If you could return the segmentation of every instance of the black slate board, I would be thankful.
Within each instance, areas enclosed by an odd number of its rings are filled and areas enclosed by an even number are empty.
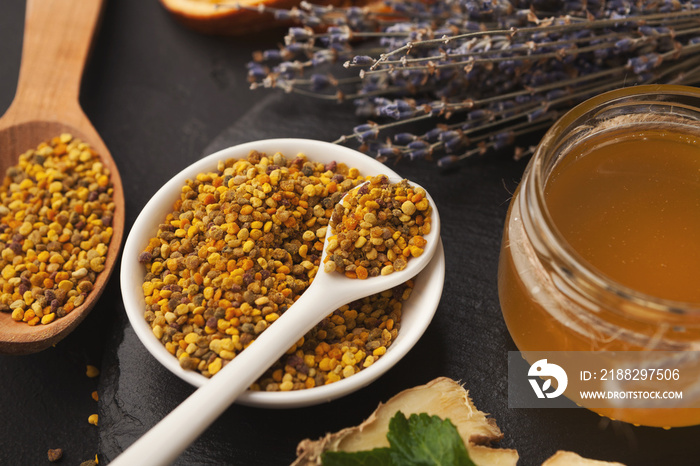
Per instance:
[[[398,365],[369,387],[332,403],[310,408],[277,411],[233,406],[180,459],[177,464],[289,464],[298,441],[360,422],[381,402],[401,390],[443,375],[463,381],[480,409],[491,413],[506,436],[501,445],[519,449],[522,466],[536,465],[559,449],[568,449],[593,458],[622,461],[630,465],[696,465],[700,456],[700,427],[664,430],[613,423],[584,410],[558,410],[508,409],[506,394],[506,353],[514,348],[500,315],[497,298],[496,269],[502,225],[509,197],[525,167],[507,152],[474,158],[455,170],[443,173],[428,163],[403,162],[391,168],[429,188],[437,201],[443,218],[443,240],[446,252],[447,281],[436,317],[420,342]],[[107,0],[103,22],[83,79],[81,103],[113,154],[121,171],[127,203],[127,230],[155,190],[176,172],[216,148],[260,138],[291,136],[332,140],[361,122],[333,104],[322,104],[279,93],[248,92],[244,68],[254,50],[274,47],[284,36],[282,29],[238,38],[207,37],[188,31],[174,22],[156,0]],[[66,450],[62,464],[76,465],[98,453],[102,465],[106,464],[194,390],[170,374],[148,355],[125,320],[116,273],[97,307],[77,331],[55,347],[35,356],[0,358],[0,465],[47,464],[46,449],[60,447]],[[24,2],[4,2],[0,23],[0,108],[6,109],[14,93],[20,57]],[[101,366],[100,379],[86,378],[85,364]],[[101,417],[97,428],[87,423],[87,416],[98,411]],[[100,392],[99,404],[89,396],[96,387]]]
[[[403,161],[392,167],[403,176],[414,180],[428,189],[439,207],[443,224],[442,236],[446,258],[446,281],[442,299],[434,320],[419,344],[393,369],[370,386],[354,394],[327,404],[303,409],[269,410],[236,406],[230,408],[175,464],[287,464],[294,459],[296,443],[306,437],[316,438],[327,432],[360,422],[381,402],[403,389],[426,382],[437,376],[448,376],[463,382],[479,408],[492,414],[505,434],[504,447],[518,448],[524,465],[539,464],[558,449],[573,450],[590,457],[636,464],[664,464],[671,443],[683,451],[689,428],[669,432],[614,423],[582,409],[516,410],[507,408],[507,351],[515,349],[500,314],[496,287],[497,264],[502,226],[509,199],[525,165],[524,161],[515,162],[508,152],[475,158],[447,173],[424,161]],[[101,404],[100,451],[105,459],[112,459],[126,445],[164,416],[193,390],[163,369],[142,348],[129,326],[125,325],[125,336],[112,342],[114,362],[105,364],[115,369],[100,380],[106,396]],[[238,143],[273,137],[304,137],[331,141],[357,123],[350,113],[339,113],[336,107],[328,104],[309,106],[308,101],[294,96],[273,93],[259,102],[234,125],[223,131],[203,152],[202,156]],[[678,453],[672,464],[682,464],[683,455]],[[659,442],[666,444],[663,450],[652,447]]]

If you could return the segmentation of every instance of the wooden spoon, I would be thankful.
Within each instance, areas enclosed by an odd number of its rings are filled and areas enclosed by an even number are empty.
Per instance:
[[[93,290],[86,298],[83,304],[64,317],[49,324],[32,326],[12,320],[9,313],[0,312],[0,353],[23,354],[38,352],[58,342],[80,323],[95,304],[104,288],[115,265],[121,244],[124,226],[124,201],[122,184],[117,167],[104,143],[80,107],[78,98],[83,70],[103,4],[103,0],[27,0],[22,59],[16,95],[10,107],[0,121],[0,173],[4,174],[9,167],[16,165],[20,154],[34,148],[39,144],[63,133],[69,133],[89,144],[98,152],[105,167],[110,170],[114,191],[115,210],[112,225],[114,232],[107,255],[104,271],[99,274]]]

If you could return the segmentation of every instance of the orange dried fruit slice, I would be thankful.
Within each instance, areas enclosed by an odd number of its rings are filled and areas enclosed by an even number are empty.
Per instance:
[[[240,35],[286,24],[275,19],[271,13],[259,13],[256,9],[263,5],[267,7],[286,9],[299,5],[302,0],[160,0],[161,4],[181,23],[191,29],[201,33],[219,35]],[[345,6],[363,4],[368,3],[364,0],[323,0],[311,2],[326,5]]]

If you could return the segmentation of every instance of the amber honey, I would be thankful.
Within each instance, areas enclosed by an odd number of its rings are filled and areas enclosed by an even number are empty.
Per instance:
[[[545,187],[546,206],[555,226],[573,249],[585,260],[604,275],[627,287],[656,297],[700,304],[700,139],[669,128],[636,132],[623,129],[594,136],[579,145],[572,154],[555,167]]]
[[[551,130],[540,145],[511,204],[506,222],[499,268],[499,293],[503,315],[514,341],[521,351],[697,350],[700,343],[700,125],[694,99],[700,100],[696,90],[665,86],[615,92],[575,109]],[[664,427],[700,424],[700,409],[599,409],[600,414],[632,423]],[[681,99],[681,111],[674,110]]]

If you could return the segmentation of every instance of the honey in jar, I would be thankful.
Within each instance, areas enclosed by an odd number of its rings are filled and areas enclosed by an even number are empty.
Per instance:
[[[669,128],[649,129],[642,132],[628,131],[623,128],[593,136],[580,144],[572,154],[555,167],[545,187],[545,204],[555,227],[573,249],[593,268],[622,285],[660,298],[700,304],[700,139],[693,135]]]
[[[511,336],[521,351],[673,351],[698,350],[700,342],[700,91],[680,86],[641,86],[607,93],[578,106],[555,124],[540,144],[513,199],[507,216],[499,267],[499,294],[502,311]],[[602,415],[637,424],[665,427],[700,424],[700,409],[657,409],[621,408],[596,410]]]

